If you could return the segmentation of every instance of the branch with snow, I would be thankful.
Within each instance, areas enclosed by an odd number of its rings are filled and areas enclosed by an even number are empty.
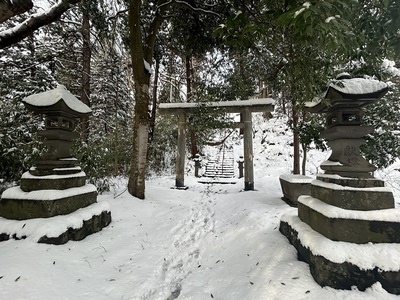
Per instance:
[[[212,15],[219,16],[219,14],[209,9],[207,9],[199,7],[195,7],[186,1],[180,0],[170,0],[172,1],[167,1],[167,2],[159,6],[160,9],[163,6],[169,6],[175,4],[185,6],[191,10],[195,12],[206,14],[210,14]],[[213,5],[204,4],[209,8],[213,7],[211,6]]]
[[[0,49],[2,49],[17,43],[27,37],[31,34],[36,30],[43,26],[50,24],[58,19],[62,14],[68,10],[71,6],[80,2],[80,0],[60,0],[59,2],[51,7],[46,11],[42,13],[35,14],[31,16],[23,22],[9,29],[0,32]]]
[[[305,10],[309,8],[312,5],[308,2],[304,2],[306,3],[303,3],[302,8],[301,8],[295,12],[294,17],[295,18],[299,15]]]

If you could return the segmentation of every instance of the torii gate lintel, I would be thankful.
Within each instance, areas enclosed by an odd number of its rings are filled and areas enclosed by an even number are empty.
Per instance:
[[[159,105],[159,110],[160,114],[173,114],[178,116],[178,151],[176,165],[176,180],[175,184],[177,189],[186,189],[184,182],[184,177],[186,134],[186,122],[187,114],[191,112],[200,105],[206,109],[220,109],[227,113],[241,113],[242,117],[241,128],[243,125],[244,162],[244,191],[254,190],[253,152],[252,114],[252,112],[272,112],[274,109],[274,100],[270,98],[264,98],[262,99],[256,99],[220,102],[211,102],[199,104],[197,103],[163,103]]]

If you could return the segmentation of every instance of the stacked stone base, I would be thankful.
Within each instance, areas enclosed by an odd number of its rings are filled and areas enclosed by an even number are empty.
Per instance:
[[[71,240],[75,241],[79,241],[92,234],[100,231],[105,227],[109,225],[111,221],[111,212],[109,211],[108,204],[103,202],[94,204],[78,211],[74,213],[71,219],[71,215],[57,216],[45,219],[13,220],[4,218],[0,218],[0,226],[1,230],[0,237],[0,242],[12,239],[18,240],[29,239],[35,242],[59,245],[64,244]],[[49,232],[49,227],[52,230]]]
[[[297,249],[299,258],[309,264],[311,273],[315,280],[322,286],[328,286],[338,289],[350,289],[355,285],[359,290],[364,290],[379,281],[385,290],[394,294],[400,294],[400,260],[396,259],[400,256],[400,210],[394,208],[394,201],[392,193],[383,186],[383,182],[374,178],[360,180],[351,178],[345,178],[335,175],[318,176],[311,184],[311,196],[301,196],[298,200],[298,214],[294,213],[282,216],[280,230]],[[384,264],[394,258],[391,264]]]
[[[100,231],[111,223],[111,214],[106,203],[97,204],[97,190],[95,186],[85,183],[86,174],[76,166],[71,167],[54,169],[53,174],[41,175],[36,175],[36,170],[32,169],[22,176],[20,186],[7,189],[2,195],[0,203],[0,241],[7,240],[11,238],[18,239],[31,238],[40,243],[63,244],[70,240],[78,241],[93,233]],[[18,226],[18,221],[22,228]]]
[[[395,263],[391,267],[385,266],[374,265],[374,262],[366,261],[360,265],[350,262],[337,260],[334,254],[329,252],[334,249],[344,255],[350,251],[347,243],[334,242],[313,231],[309,226],[299,220],[296,215],[286,215],[282,219],[280,225],[280,232],[285,235],[298,252],[298,259],[309,264],[311,274],[316,282],[322,286],[328,286],[337,289],[344,289],[351,290],[354,286],[363,291],[377,282],[381,283],[382,287],[390,293],[400,295],[400,272]],[[395,257],[400,255],[400,246],[388,244],[374,245],[368,245],[368,249],[356,244],[351,244],[352,253],[369,258],[375,254],[377,258],[389,253]],[[381,250],[386,247],[387,251]],[[372,254],[366,252],[371,250]]]

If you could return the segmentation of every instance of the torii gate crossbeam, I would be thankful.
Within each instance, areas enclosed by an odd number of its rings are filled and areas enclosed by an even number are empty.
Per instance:
[[[186,140],[186,115],[192,113],[196,108],[209,109],[215,111],[216,109],[226,113],[240,113],[242,117],[241,125],[243,126],[244,162],[244,190],[254,190],[253,152],[252,117],[252,112],[272,112],[274,109],[274,100],[270,98],[265,98],[261,99],[256,99],[232,101],[197,103],[164,103],[160,104],[158,109],[160,114],[173,114],[178,116],[178,152],[176,164],[176,182],[175,184],[177,188],[185,188],[184,181],[185,152]]]

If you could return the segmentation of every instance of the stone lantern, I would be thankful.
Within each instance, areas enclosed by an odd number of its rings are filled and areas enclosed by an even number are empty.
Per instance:
[[[386,84],[380,81],[361,78],[351,78],[343,74],[335,81],[330,84],[325,95],[327,102],[322,101],[308,108],[312,112],[326,114],[326,129],[321,136],[327,140],[332,152],[331,157],[320,165],[321,169],[327,174],[337,174],[344,177],[356,177],[371,178],[373,172],[376,168],[367,161],[360,153],[360,146],[365,143],[365,135],[373,133],[374,129],[372,126],[361,126],[363,113],[362,108],[377,101],[387,92],[388,88]]]
[[[383,252],[386,256],[396,257],[400,256],[400,211],[396,209],[393,194],[383,181],[373,177],[372,172],[376,169],[360,154],[360,146],[365,143],[365,136],[373,131],[372,127],[362,125],[362,108],[378,100],[389,90],[386,84],[377,80],[342,76],[330,84],[324,97],[327,101],[322,101],[310,106],[310,112],[326,113],[326,130],[321,134],[327,141],[332,150],[331,157],[320,165],[326,174],[318,174],[311,183],[311,195],[301,195],[298,199],[298,209],[281,216],[280,230],[297,250],[299,259],[308,262],[312,276],[318,284],[339,289],[350,289],[354,286],[363,291],[376,282],[380,282],[383,288],[391,293],[400,295],[400,263],[388,265],[380,259]],[[342,259],[337,259],[336,253],[340,253]]]
[[[90,108],[75,97],[63,86],[59,86],[55,89],[26,97],[23,101],[24,105],[31,111],[44,115],[46,129],[37,133],[43,137],[47,152],[38,159],[33,167],[22,175],[20,186],[13,187],[3,192],[0,202],[0,226],[3,218],[25,221],[24,227],[29,231],[30,224],[29,220],[39,218],[46,218],[49,224],[43,226],[50,228],[53,217],[57,217],[58,228],[64,228],[59,224],[65,222],[65,231],[58,234],[51,232],[52,236],[44,235],[37,241],[46,243],[61,244],[71,240],[80,240],[90,234],[100,230],[111,222],[111,215],[106,202],[97,204],[97,189],[94,185],[86,184],[86,174],[82,171],[76,158],[72,157],[71,152],[72,141],[80,136],[75,130],[77,119],[89,116],[91,112]],[[0,232],[0,241],[11,237],[26,236],[22,233],[5,234]],[[71,227],[71,219],[67,216],[72,215],[77,224]],[[43,229],[37,229],[41,232],[47,232]]]
[[[77,166],[77,159],[71,159],[71,148],[73,140],[79,138],[79,134],[75,130],[77,120],[81,118],[88,117],[91,113],[91,109],[72,95],[64,86],[59,86],[55,89],[26,97],[23,101],[24,105],[31,111],[44,115],[45,121],[45,129],[37,134],[45,138],[44,143],[47,147],[47,151],[36,163],[36,167],[28,171],[33,175],[41,176],[55,174],[55,175],[75,173],[80,170]]]

